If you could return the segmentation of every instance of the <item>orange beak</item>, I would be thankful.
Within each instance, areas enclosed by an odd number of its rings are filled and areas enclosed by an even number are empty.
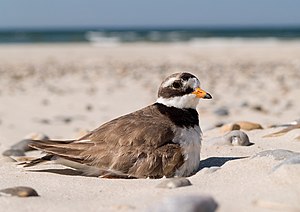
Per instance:
[[[199,88],[196,88],[195,91],[192,92],[192,94],[194,94],[199,98],[208,99],[212,99],[212,96],[210,94],[203,90]]]

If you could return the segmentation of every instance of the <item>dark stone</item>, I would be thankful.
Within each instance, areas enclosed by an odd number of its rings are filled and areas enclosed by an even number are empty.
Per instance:
[[[166,188],[170,189],[182,187],[188,186],[192,185],[190,181],[188,179],[184,178],[172,178],[164,180],[156,186],[159,188]]]
[[[89,105],[86,105],[86,110],[88,111],[92,111],[93,110],[93,106],[91,104],[87,104]]]
[[[62,119],[63,122],[67,124],[71,122],[72,122],[72,118],[70,117],[66,117]]]
[[[5,189],[0,190],[0,196],[2,195],[9,196],[26,197],[35,196],[39,196],[37,192],[33,189],[29,187],[18,186],[18,187],[7,188]]]
[[[209,212],[215,212],[218,206],[217,202],[211,197],[210,196],[198,195],[182,195],[180,196],[170,197],[147,209],[149,210],[146,211],[157,212]]]
[[[221,127],[226,123],[223,122],[219,122],[215,124],[215,127]]]
[[[265,111],[263,107],[260,105],[256,105],[252,107],[252,109],[260,112],[264,112]]]

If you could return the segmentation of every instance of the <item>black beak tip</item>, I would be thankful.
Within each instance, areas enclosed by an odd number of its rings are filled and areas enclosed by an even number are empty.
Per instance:
[[[209,93],[206,93],[205,97],[204,95],[204,99],[212,99],[212,97]]]

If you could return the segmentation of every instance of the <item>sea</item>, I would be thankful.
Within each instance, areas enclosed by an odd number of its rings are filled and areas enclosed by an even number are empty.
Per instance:
[[[82,28],[73,28],[29,29],[0,29],[0,44],[21,43],[70,43],[79,42],[84,43],[113,44],[126,43],[145,42],[158,43],[164,42],[168,43],[181,42],[233,41],[257,41],[257,40],[273,42],[280,41],[291,41],[300,40],[300,26],[298,27],[229,27],[225,28],[219,27],[212,28],[194,27],[185,27],[173,28],[169,27],[159,28],[105,28],[98,27]]]

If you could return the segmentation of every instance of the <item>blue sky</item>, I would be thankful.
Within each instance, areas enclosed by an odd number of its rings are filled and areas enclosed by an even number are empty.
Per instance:
[[[286,26],[293,25],[300,26],[300,0],[250,0],[246,1],[238,0],[152,0],[145,1],[141,0],[57,0],[0,0],[0,28],[34,28],[63,27],[85,27],[94,26],[111,27],[115,26],[120,27],[137,26],[141,27],[160,26],[228,26],[260,26],[273,25]]]

